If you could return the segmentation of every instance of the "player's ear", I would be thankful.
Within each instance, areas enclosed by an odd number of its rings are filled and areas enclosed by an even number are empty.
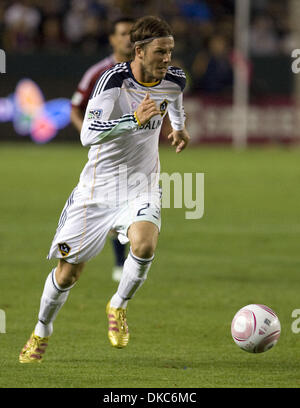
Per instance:
[[[109,43],[113,48],[115,44],[114,39],[114,35],[112,34],[110,34],[108,38],[109,39]]]
[[[144,49],[142,47],[138,46],[136,46],[135,49],[135,56],[139,58],[143,58],[144,56]]]

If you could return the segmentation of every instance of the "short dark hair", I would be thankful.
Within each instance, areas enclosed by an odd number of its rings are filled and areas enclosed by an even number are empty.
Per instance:
[[[172,35],[172,30],[168,23],[160,18],[155,16],[147,16],[139,19],[135,22],[131,30],[130,35],[130,39],[133,44],[138,41],[142,41],[149,38],[156,37],[164,37]]]
[[[136,20],[130,17],[124,16],[125,17],[121,17],[113,21],[110,26],[109,35],[111,35],[115,34],[117,24],[122,23],[127,23],[134,24]]]

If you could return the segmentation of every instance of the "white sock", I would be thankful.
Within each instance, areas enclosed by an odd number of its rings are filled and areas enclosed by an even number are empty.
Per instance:
[[[34,332],[37,336],[42,337],[47,337],[51,335],[53,331],[53,322],[56,317],[58,312],[63,305],[66,301],[69,294],[70,289],[74,286],[74,284],[68,288],[63,288],[59,286],[56,280],[55,275],[56,268],[54,268],[48,276],[46,280],[43,292],[40,303],[40,308],[38,318],[38,322],[35,327]]]
[[[126,308],[127,306],[128,300],[132,298],[136,292],[142,285],[146,279],[149,270],[151,265],[154,258],[154,254],[151,258],[145,259],[137,257],[133,254],[131,248],[124,264],[122,277],[118,287],[117,292],[113,296],[110,302],[110,306],[116,308]]]

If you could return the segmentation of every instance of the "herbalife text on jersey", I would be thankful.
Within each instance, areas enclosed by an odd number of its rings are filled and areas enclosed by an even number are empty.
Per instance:
[[[102,175],[101,185],[102,189],[101,196],[94,195],[94,201],[103,207],[114,207],[137,197],[142,193],[147,193],[151,195],[161,191],[161,202],[162,208],[177,208],[175,209],[185,208],[185,219],[199,219],[203,217],[204,213],[204,173],[175,173],[169,174],[164,172],[160,173],[152,173],[150,179],[143,172],[130,172],[125,164],[123,164],[118,167],[118,173],[106,175]],[[109,188],[105,194],[105,185],[109,185]]]

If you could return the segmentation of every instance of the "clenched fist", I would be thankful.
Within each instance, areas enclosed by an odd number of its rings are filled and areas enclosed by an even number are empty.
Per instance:
[[[137,109],[135,113],[135,116],[139,124],[139,125],[143,125],[147,123],[153,116],[160,114],[160,112],[157,108],[155,103],[150,97],[148,92],[145,97],[140,104]]]

